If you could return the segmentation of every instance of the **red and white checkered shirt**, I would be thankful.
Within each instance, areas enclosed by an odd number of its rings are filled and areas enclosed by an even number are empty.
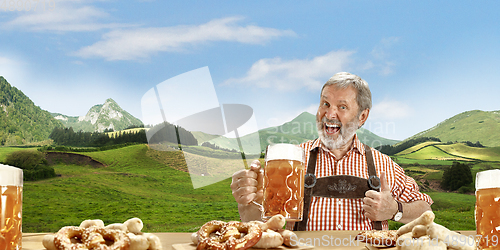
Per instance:
[[[362,207],[363,203],[363,199],[352,199],[312,197],[306,230],[318,231],[319,230],[373,230],[371,220],[365,217]],[[335,175],[351,175],[361,177],[367,179],[369,177],[363,144],[359,140],[356,134],[353,145],[343,158],[338,159],[318,140],[309,141],[299,145],[305,149],[306,162],[305,166],[307,166],[311,149],[319,146],[315,174],[317,178]],[[423,200],[431,204],[433,203],[432,199],[426,194],[421,193],[415,180],[405,174],[403,169],[398,165],[389,157],[372,148],[373,156],[377,174],[380,178],[381,171],[385,171],[388,183],[391,189],[391,193],[395,199],[401,202],[410,202],[418,200]],[[383,220],[382,225],[384,230],[388,230],[388,222]]]

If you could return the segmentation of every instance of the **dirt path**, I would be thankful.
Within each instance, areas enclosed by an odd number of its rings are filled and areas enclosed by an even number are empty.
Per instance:
[[[95,168],[107,167],[106,166],[106,165],[88,156],[83,155],[74,153],[60,152],[47,152],[46,155],[47,160],[49,165],[53,165],[58,163],[61,162],[67,164],[85,165],[89,165]]]

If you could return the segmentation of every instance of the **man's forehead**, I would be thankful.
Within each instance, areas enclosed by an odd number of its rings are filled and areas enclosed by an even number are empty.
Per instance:
[[[344,94],[343,98],[341,99],[343,100],[350,97],[355,100],[357,93],[352,85],[345,88],[338,87],[333,85],[327,85],[329,86],[325,86],[321,92],[320,98],[323,99],[334,99],[339,98],[339,95]]]

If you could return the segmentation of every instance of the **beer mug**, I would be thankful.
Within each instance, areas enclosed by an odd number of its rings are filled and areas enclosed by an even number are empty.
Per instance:
[[[21,229],[22,215],[22,200],[23,178],[23,173],[21,169],[5,165],[0,164],[0,243],[0,250],[21,250],[22,246],[22,233]]]
[[[264,190],[262,218],[268,219],[275,215],[280,214],[284,216],[287,221],[301,221],[303,214],[304,178],[304,168],[305,158],[303,148],[292,144],[275,144],[267,146],[265,158],[264,179]]]
[[[500,227],[500,170],[497,169],[491,170],[479,172],[476,175],[476,202],[475,211],[476,229],[478,237],[479,249],[500,249],[500,234],[498,230]]]

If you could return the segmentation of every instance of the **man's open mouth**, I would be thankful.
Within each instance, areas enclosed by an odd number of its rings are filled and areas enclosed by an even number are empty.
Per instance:
[[[334,134],[340,131],[340,125],[334,124],[333,124],[324,123],[325,127],[325,132],[328,134]]]

